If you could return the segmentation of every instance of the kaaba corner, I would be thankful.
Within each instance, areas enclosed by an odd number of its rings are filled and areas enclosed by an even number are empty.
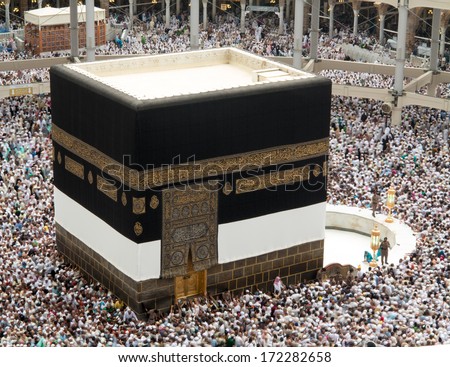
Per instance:
[[[54,151],[55,215],[58,248],[67,260],[77,265],[85,274],[101,283],[143,316],[146,309],[165,309],[178,299],[208,293],[215,295],[227,290],[239,292],[245,289],[270,290],[274,278],[279,275],[288,284],[314,279],[323,262],[327,166],[331,94],[331,81],[233,48],[217,49],[85,63],[60,65],[50,68],[51,82]]]

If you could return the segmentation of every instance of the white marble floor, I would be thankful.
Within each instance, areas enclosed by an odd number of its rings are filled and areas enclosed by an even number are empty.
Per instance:
[[[369,246],[370,242],[370,237],[359,234],[353,232],[328,229],[325,232],[324,259],[324,266],[334,263],[339,263],[343,265],[350,264],[356,267],[360,264],[363,268],[367,268],[367,264],[363,263],[364,257],[364,251],[371,251]],[[397,264],[400,258],[404,257],[405,253],[400,246],[396,245],[389,253],[388,259],[390,263]],[[381,265],[381,260],[379,262]]]

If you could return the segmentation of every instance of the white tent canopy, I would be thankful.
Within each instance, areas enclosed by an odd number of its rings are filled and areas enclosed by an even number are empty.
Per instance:
[[[40,26],[38,27],[47,26],[67,24],[70,24],[70,7],[59,8],[47,7],[42,8],[24,12],[25,22],[30,23]],[[78,22],[83,24],[86,20],[86,5],[78,5]],[[94,21],[100,21],[105,19],[105,10],[97,7],[94,7]]]

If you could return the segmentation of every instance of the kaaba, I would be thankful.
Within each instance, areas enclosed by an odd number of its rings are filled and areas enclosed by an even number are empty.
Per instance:
[[[78,266],[85,275],[101,283],[143,317],[148,309],[165,309],[178,300],[201,294],[217,295],[225,291],[240,292],[247,290],[271,291],[274,277],[280,276],[285,283],[293,284],[314,279],[323,262],[327,166],[331,93],[331,81],[234,48],[216,49],[54,66],[50,69],[53,124],[52,133],[54,152],[54,197],[57,247],[66,260]]]

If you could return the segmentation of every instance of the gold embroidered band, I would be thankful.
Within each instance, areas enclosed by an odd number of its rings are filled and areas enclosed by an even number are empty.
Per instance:
[[[267,174],[240,179],[236,180],[236,194],[240,194],[265,189],[282,185],[288,185],[302,182],[309,179],[311,173],[317,178],[321,172],[326,176],[326,161],[321,168],[319,165],[314,165],[313,170],[308,165],[306,166],[280,171],[271,172]]]
[[[84,180],[84,165],[81,164],[72,159],[67,156],[65,156],[65,169],[81,179]]]
[[[328,154],[329,143],[328,138],[302,143],[294,144],[222,157],[203,160],[193,163],[169,165],[158,168],[140,171],[129,168],[111,158],[97,149],[74,137],[53,124],[52,135],[54,141],[72,153],[103,171],[113,178],[135,190],[144,190],[164,185],[215,176],[257,168],[314,158]]]
[[[113,200],[117,202],[117,193],[118,191],[116,187],[101,176],[97,175],[97,189],[109,197]]]

